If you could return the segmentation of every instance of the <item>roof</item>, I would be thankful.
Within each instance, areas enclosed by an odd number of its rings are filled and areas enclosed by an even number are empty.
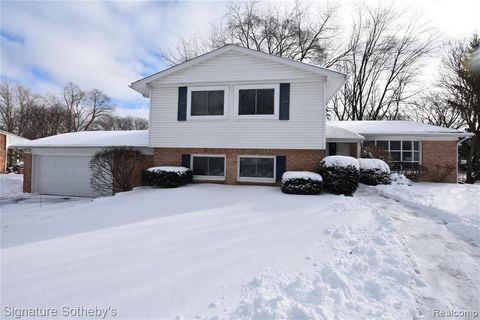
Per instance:
[[[29,141],[12,145],[15,148],[28,148],[61,147],[97,147],[120,146],[127,146],[144,147],[148,146],[148,130],[132,130],[128,131],[86,131],[67,133]]]
[[[334,94],[345,82],[347,78],[346,74],[334,70],[294,60],[265,53],[256,50],[230,44],[211,51],[187,61],[165,69],[161,71],[131,83],[130,88],[142,94],[147,98],[149,94],[149,89],[148,84],[152,82],[168,75],[199,63],[203,62],[223,53],[230,51],[234,51],[269,60],[301,69],[309,71],[324,76],[328,81],[334,79],[341,84],[336,84],[334,87],[326,88],[327,94],[326,93],[327,98]],[[333,83],[334,81],[329,81]]]
[[[330,125],[346,129],[362,135],[407,135],[430,136],[455,136],[462,137],[470,134],[461,130],[437,126],[413,121],[400,120],[378,121],[365,121],[335,121],[329,122]]]
[[[326,139],[332,141],[363,141],[364,139],[365,138],[361,135],[352,131],[327,123],[326,128]]]

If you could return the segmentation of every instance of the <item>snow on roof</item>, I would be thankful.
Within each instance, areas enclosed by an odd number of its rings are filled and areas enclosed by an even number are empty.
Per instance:
[[[4,134],[7,137],[6,142],[6,147],[8,148],[12,145],[16,144],[17,143],[22,143],[30,141],[30,140],[17,135],[11,133],[3,130],[0,130],[0,134]]]
[[[350,130],[362,135],[450,135],[465,136],[469,134],[460,130],[448,128],[412,121],[401,120],[383,121],[365,121],[335,121],[329,122],[329,125],[339,127]]]
[[[350,130],[336,126],[327,123],[326,130],[326,138],[327,140],[336,141],[360,141],[364,140],[364,137]]]
[[[132,146],[141,147],[148,146],[148,130],[133,130],[129,131],[85,131],[61,134],[57,135],[15,144],[11,147],[20,148],[51,147],[96,147],[119,146]]]

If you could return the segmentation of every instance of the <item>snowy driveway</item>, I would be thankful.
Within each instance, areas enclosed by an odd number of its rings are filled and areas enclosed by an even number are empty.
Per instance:
[[[283,195],[277,188],[196,184],[173,190],[142,189],[92,201],[86,199],[40,206],[36,204],[17,206],[12,203],[2,206],[2,280],[2,305],[20,307],[70,306],[111,307],[118,311],[118,318],[140,318],[211,317],[271,319],[277,318],[300,319],[394,319],[431,318],[432,308],[469,309],[478,308],[480,276],[478,247],[460,239],[449,228],[410,206],[386,198],[376,189],[362,187],[352,198],[332,195],[308,196]]]

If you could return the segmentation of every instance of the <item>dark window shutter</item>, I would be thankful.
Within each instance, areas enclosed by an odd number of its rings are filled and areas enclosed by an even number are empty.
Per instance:
[[[279,119],[282,120],[289,120],[289,112],[290,92],[290,83],[281,83],[280,86],[280,94],[279,115]]]
[[[277,182],[281,181],[282,176],[283,174],[286,170],[286,156],[276,156],[276,180]]]
[[[182,154],[181,157],[181,166],[188,168],[190,168],[190,154]]]
[[[187,87],[179,87],[178,94],[178,113],[177,120],[180,121],[186,121],[187,109]]]

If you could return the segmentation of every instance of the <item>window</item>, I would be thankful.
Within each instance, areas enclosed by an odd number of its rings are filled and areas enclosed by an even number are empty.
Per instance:
[[[236,88],[236,97],[235,97],[237,108],[237,114],[239,117],[252,118],[262,117],[263,118],[274,118],[278,115],[279,101],[279,85],[257,85],[255,86],[241,86]]]
[[[197,155],[193,155],[191,163],[193,174],[195,178],[206,179],[223,180],[225,176],[225,157],[223,156]]]
[[[394,170],[404,171],[413,169],[420,164],[421,160],[420,151],[420,141],[403,140],[405,141],[393,140],[388,141],[384,140],[378,140],[376,141],[364,141],[363,146],[365,148],[374,145],[385,150],[389,152],[392,158],[395,163]]]
[[[198,117],[199,118],[211,117],[216,118],[222,118],[225,114],[226,88],[222,87],[204,87],[200,88],[196,87],[188,87],[188,113],[189,117],[194,118]]]
[[[241,156],[239,158],[238,181],[243,181],[274,182],[275,180],[275,157],[245,156]]]
[[[274,115],[274,89],[246,89],[244,90],[239,90],[239,115]]]

